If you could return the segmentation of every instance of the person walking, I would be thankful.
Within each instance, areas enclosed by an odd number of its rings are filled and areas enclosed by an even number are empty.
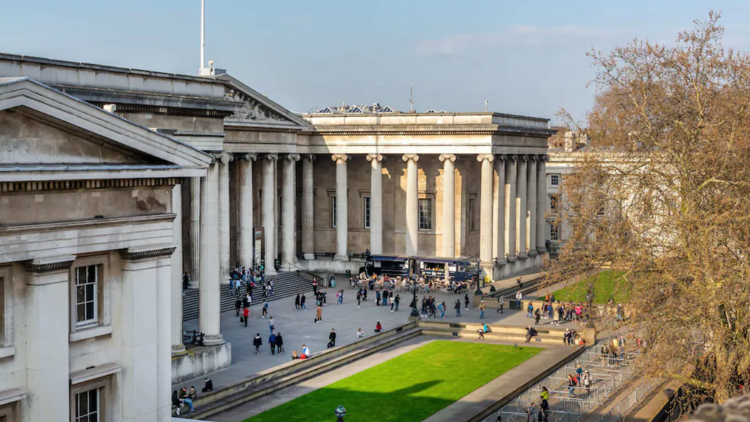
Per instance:
[[[243,300],[242,299],[240,296],[237,296],[235,303],[236,316],[239,316],[242,305]]]
[[[275,339],[277,351],[278,351],[279,355],[282,355],[284,351],[284,346],[283,339],[280,332],[276,334],[276,339]]]
[[[499,295],[498,300],[499,307],[496,311],[496,313],[498,312],[502,314],[503,314],[504,300],[504,295]]]
[[[445,313],[446,305],[444,301],[439,305],[439,309],[441,314],[441,319],[445,318]]]
[[[535,325],[539,325],[540,317],[541,317],[541,313],[539,308],[537,308],[534,314],[535,324]]]
[[[396,294],[396,296],[394,300],[395,306],[395,312],[399,312],[398,311],[400,300],[400,295],[398,294]]]
[[[577,396],[574,391],[575,391],[576,383],[575,378],[572,374],[568,374],[568,385],[569,397],[577,397]]]
[[[261,337],[259,333],[257,333],[253,340],[253,344],[255,348],[255,353],[258,354],[261,346],[262,346],[262,341]]]
[[[275,355],[276,340],[276,336],[274,331],[272,331],[269,337],[268,342],[272,355]]]
[[[272,316],[270,316],[269,319],[269,330],[272,334],[275,330],[275,322]]]
[[[483,298],[482,300],[481,298],[479,307],[480,311],[480,319],[484,319],[485,308],[485,304]]]
[[[465,310],[467,310],[468,312],[469,306],[469,298],[468,293],[466,294],[465,295],[464,301],[465,305]]]
[[[322,307],[319,303],[316,310],[316,323],[322,322]]]
[[[187,290],[189,286],[190,278],[187,272],[184,272],[183,276],[182,277],[182,284],[183,290]]]
[[[461,306],[460,299],[457,299],[455,304],[454,306],[456,317],[460,317],[460,312]]]
[[[361,302],[362,297],[361,290],[358,290],[356,295],[357,301],[357,308],[360,308]]]
[[[380,290],[376,290],[376,306],[380,306],[381,297],[381,293]]]
[[[300,309],[300,294],[298,293],[295,299],[295,309],[298,310]]]
[[[264,302],[262,308],[262,318],[264,319],[268,316],[268,312],[269,306],[268,302],[264,300]]]
[[[303,293],[300,299],[300,303],[301,309],[306,311],[307,310],[306,305],[306,298],[304,293]]]
[[[244,308],[243,311],[243,315],[244,327],[247,327],[248,321],[250,316],[249,309],[250,308]]]
[[[336,339],[336,334],[335,329],[332,329],[329,335],[329,341],[327,345],[327,348],[330,348],[335,347]]]
[[[521,301],[523,297],[523,295],[521,291],[519,290],[516,294],[515,298],[516,300],[516,307],[519,309],[521,309]]]

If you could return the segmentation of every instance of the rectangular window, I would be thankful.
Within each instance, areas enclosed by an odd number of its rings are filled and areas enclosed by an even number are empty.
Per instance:
[[[419,230],[432,230],[433,225],[432,222],[432,199],[419,199],[418,205],[419,207]]]
[[[75,394],[74,405],[75,405],[74,414],[74,422],[97,422],[102,421],[100,407],[100,388],[89,390]]]
[[[364,219],[364,228],[369,229],[370,227],[370,208],[371,198],[369,197],[364,197],[363,199]]]
[[[474,214],[475,202],[475,198],[471,198],[469,199],[468,208],[468,230],[470,231],[474,230]]]
[[[550,233],[550,240],[553,241],[559,241],[559,226],[555,223],[553,223],[549,225]]]
[[[5,288],[6,286],[5,281],[5,277],[0,276],[0,347],[6,346],[6,342],[5,323],[6,325],[5,314],[6,311],[5,306]],[[1,419],[0,422],[4,422]]]
[[[334,228],[336,227],[336,196],[332,196],[331,199],[331,227]]]
[[[553,194],[554,195],[550,195],[550,208],[549,206],[550,211],[557,211],[559,206],[559,195]]]
[[[560,175],[558,174],[552,174],[550,177],[550,185],[553,186],[559,186],[560,184]]]
[[[76,326],[80,326],[95,325],[98,321],[98,302],[99,266],[95,265],[77,267],[75,271],[76,276],[75,285],[75,304]]]

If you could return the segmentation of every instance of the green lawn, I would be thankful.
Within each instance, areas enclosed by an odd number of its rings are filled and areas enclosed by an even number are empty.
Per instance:
[[[586,302],[586,298],[589,284],[594,277],[594,298],[593,302],[597,304],[604,304],[608,302],[610,298],[614,298],[615,303],[624,303],[629,300],[630,292],[622,281],[617,281],[625,272],[623,271],[605,270],[600,272],[595,276],[589,277],[577,283],[554,292],[555,300],[566,302],[570,301],[577,302]]]
[[[540,348],[507,346],[494,344],[435,341],[410,352],[300,397],[247,420],[253,422],[335,421],[334,410],[340,404],[348,410],[345,420],[349,422],[370,421],[387,421],[402,422],[421,421],[540,352]]]

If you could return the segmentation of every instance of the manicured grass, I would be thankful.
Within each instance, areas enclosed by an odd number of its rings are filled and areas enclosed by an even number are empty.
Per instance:
[[[604,270],[593,276],[554,292],[555,300],[566,302],[570,301],[577,302],[586,302],[586,298],[589,284],[594,276],[594,298],[593,302],[597,304],[606,304],[610,298],[614,298],[615,303],[624,303],[628,301],[630,296],[630,292],[622,281],[616,280],[624,274],[624,271]]]
[[[300,397],[247,420],[252,422],[335,421],[334,410],[340,404],[348,410],[345,420],[349,422],[372,421],[385,421],[402,422],[421,421],[540,352],[540,348],[507,346],[494,344],[435,341],[410,352]]]

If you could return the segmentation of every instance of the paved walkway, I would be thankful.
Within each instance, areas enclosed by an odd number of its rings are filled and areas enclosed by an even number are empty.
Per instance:
[[[323,307],[323,323],[314,324],[315,312],[312,293],[307,295],[308,311],[296,311],[294,307],[294,296],[269,303],[269,314],[274,317],[276,330],[282,334],[286,350],[284,355],[271,355],[267,342],[270,333],[267,319],[261,319],[259,306],[250,306],[251,315],[248,327],[241,325],[234,312],[226,312],[221,315],[221,330],[225,340],[232,344],[232,367],[208,375],[213,381],[216,390],[259,372],[289,361],[293,350],[301,351],[302,344],[306,344],[314,354],[326,347],[332,327],[337,333],[337,345],[345,345],[356,341],[356,332],[359,327],[368,335],[372,334],[376,324],[379,320],[385,330],[407,323],[410,310],[411,295],[401,291],[401,304],[398,312],[375,305],[374,291],[368,291],[368,301],[357,307],[356,292],[347,285],[342,286],[345,294],[343,306],[336,304],[335,289],[328,288],[328,305]],[[446,301],[447,309],[444,322],[480,322],[478,309],[471,308],[467,311],[463,307],[465,297],[442,293],[432,293],[439,302]],[[525,326],[532,322],[516,311],[507,311],[503,314],[487,309],[485,321],[489,324],[501,324]],[[194,386],[199,390],[203,383],[203,376],[174,385],[175,387]],[[263,340],[263,346],[259,355],[255,354],[252,341],[256,333],[260,333]],[[198,330],[198,319],[184,322],[184,330]],[[461,317],[456,318],[453,306],[457,298],[461,300]],[[515,283],[515,278],[496,282],[496,286]],[[469,293],[470,301],[473,293]]]

